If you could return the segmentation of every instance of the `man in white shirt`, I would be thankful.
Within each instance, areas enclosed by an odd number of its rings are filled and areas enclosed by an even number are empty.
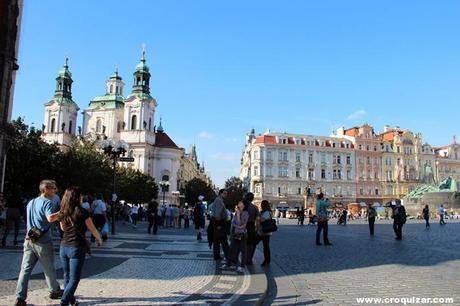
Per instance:
[[[444,205],[441,205],[438,211],[438,212],[440,219],[440,225],[444,225],[446,224],[444,220],[445,210],[443,206]]]
[[[90,214],[92,213],[91,208],[89,203],[88,198],[86,195],[83,199],[82,205],[81,203],[82,208],[86,209]]]
[[[99,194],[95,202],[93,209],[93,222],[96,228],[100,231],[102,231],[102,229],[107,221],[107,217],[106,213],[107,209],[105,202],[102,200],[103,198],[102,194]],[[104,241],[107,239],[107,235],[102,235],[102,237]],[[95,242],[95,237],[91,236],[91,241]]]

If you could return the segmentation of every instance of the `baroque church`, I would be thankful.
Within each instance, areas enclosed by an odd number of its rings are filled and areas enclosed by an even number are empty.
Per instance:
[[[133,75],[133,85],[130,93],[125,97],[125,85],[117,69],[106,82],[105,94],[94,98],[86,109],[82,110],[83,118],[82,127],[78,127],[78,136],[95,141],[107,138],[116,141],[123,140],[129,145],[128,156],[134,158],[134,162],[119,162],[119,166],[131,167],[149,175],[153,177],[157,183],[161,181],[168,181],[169,185],[166,189],[165,200],[169,203],[179,203],[179,190],[187,180],[197,177],[206,177],[204,168],[199,165],[194,146],[191,153],[186,154],[184,149],[178,147],[165,131],[160,120],[158,127],[154,124],[155,120],[155,114],[158,103],[150,94],[150,75],[149,68],[146,64],[145,52],[143,52],[140,61],[135,68]],[[43,139],[47,142],[68,146],[77,136],[76,122],[80,108],[72,98],[72,76],[66,59],[64,67],[60,70],[56,80],[56,87],[54,96],[49,102],[45,103],[45,112],[43,128]],[[192,172],[187,171],[189,177],[184,177],[182,167],[191,163],[195,166]]]

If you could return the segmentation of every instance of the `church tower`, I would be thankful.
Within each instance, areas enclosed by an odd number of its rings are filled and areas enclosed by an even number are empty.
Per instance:
[[[68,59],[66,57],[64,67],[60,70],[56,80],[56,87],[54,96],[49,102],[45,103],[45,114],[43,132],[43,139],[49,143],[57,143],[61,145],[69,145],[75,136],[76,132],[76,128],[77,116],[79,108],[77,104],[72,99],[72,75],[68,66]]]
[[[107,137],[116,140],[120,140],[120,134],[124,127],[124,118],[123,114],[124,110],[124,99],[123,95],[124,87],[124,83],[117,69],[109,78],[106,82],[106,91],[105,95],[95,97],[90,103],[88,107],[83,113],[83,133],[85,137],[92,139],[97,138],[101,139]]]
[[[150,95],[150,76],[149,68],[146,64],[145,51],[143,51],[141,59],[139,63],[135,68],[133,75],[134,81],[131,93],[124,101],[124,126],[122,138],[126,140],[129,143],[147,143],[152,145],[155,143],[154,122],[154,117],[157,104],[156,100]]]
[[[135,68],[133,75],[133,84],[132,91],[124,101],[123,127],[120,134],[121,139],[127,142],[130,147],[129,156],[134,158],[135,161],[131,165],[135,168],[154,177],[154,147],[156,138],[154,121],[157,104],[156,100],[150,95],[150,73],[149,68],[146,64],[145,51],[143,49],[140,61]]]

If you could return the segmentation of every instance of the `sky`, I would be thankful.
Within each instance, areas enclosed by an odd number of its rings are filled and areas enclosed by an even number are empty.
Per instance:
[[[105,82],[117,67],[126,84],[125,93],[131,90],[133,70],[140,58],[142,44],[146,45],[146,59],[151,72],[151,94],[158,102],[155,121],[162,117],[165,130],[180,147],[188,148],[196,143],[198,154],[217,186],[222,186],[227,178],[239,175],[240,161],[246,135],[253,127],[258,134],[267,130],[328,136],[334,129],[369,123],[380,133],[386,124],[421,132],[425,141],[437,147],[451,143],[454,135],[460,136],[458,105],[460,101],[460,1],[428,1],[418,0],[394,1],[292,0],[288,1],[138,0],[79,0],[28,0],[24,5],[14,103],[13,118],[23,116],[28,124],[41,127],[44,117],[44,104],[54,95],[55,79],[67,55],[73,78],[73,98],[83,111],[93,97],[105,93]]]

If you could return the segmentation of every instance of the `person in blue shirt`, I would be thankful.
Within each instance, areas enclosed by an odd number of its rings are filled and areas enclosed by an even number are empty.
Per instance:
[[[52,223],[58,220],[58,215],[56,203],[51,200],[54,196],[57,189],[55,181],[49,180],[42,180],[39,186],[41,195],[29,202],[26,209],[27,219],[27,234],[34,227],[39,229],[43,233],[39,239],[33,243],[26,234],[24,245],[22,263],[17,285],[16,294],[17,299],[15,305],[20,306],[26,305],[29,278],[37,262],[40,261],[44,272],[47,285],[50,292],[49,298],[54,299],[59,299],[63,293],[56,278],[56,273],[54,263],[54,251],[50,229]]]
[[[323,193],[321,193],[317,196],[316,207],[316,213],[318,220],[317,230],[316,235],[316,245],[321,245],[320,239],[321,231],[323,231],[323,236],[324,244],[327,245],[332,245],[329,240],[328,237],[328,218],[327,209],[330,205],[329,201],[325,201]]]

